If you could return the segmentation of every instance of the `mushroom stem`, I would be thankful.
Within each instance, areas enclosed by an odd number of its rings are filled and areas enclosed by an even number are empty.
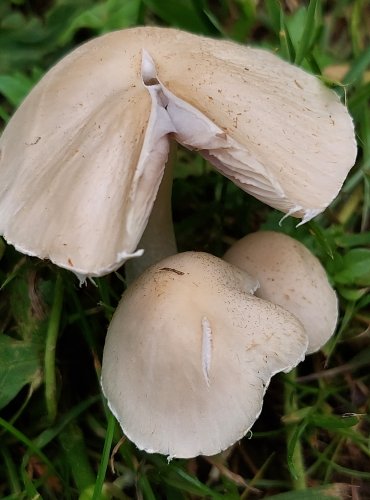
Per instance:
[[[143,248],[144,252],[143,256],[129,260],[125,265],[125,273],[127,284],[131,283],[144,272],[147,268],[165,258],[177,253],[177,247],[172,218],[171,202],[173,173],[173,168],[176,157],[177,145],[175,141],[171,141],[169,153],[163,176],[153,208],[144,232],[139,243],[138,248]]]

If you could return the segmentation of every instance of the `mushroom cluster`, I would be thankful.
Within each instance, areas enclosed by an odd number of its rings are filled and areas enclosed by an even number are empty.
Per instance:
[[[208,254],[191,252],[181,253],[165,259],[146,270],[124,293],[109,327],[104,350],[102,373],[102,387],[111,408],[126,435],[140,448],[150,452],[158,452],[173,457],[187,458],[202,454],[211,455],[221,452],[246,434],[261,412],[264,394],[273,375],[282,371],[289,371],[309,354],[319,349],[334,334],[338,313],[336,296],[318,259],[302,244],[285,234],[272,232],[258,232],[247,236],[232,246],[222,260]]]
[[[66,56],[41,79],[13,116],[0,139],[0,234],[21,252],[48,260],[75,273],[80,279],[105,275],[135,256],[145,272],[127,289],[110,325],[103,360],[102,385],[110,405],[128,436],[141,448],[179,457],[218,453],[246,434],[261,410],[262,397],[273,374],[293,368],[307,353],[317,350],[334,331],[337,309],[335,294],[325,280],[325,274],[317,260],[299,245],[266,233],[248,236],[244,250],[241,241],[224,256],[230,263],[209,255],[193,253],[177,254],[171,219],[171,173],[168,159],[171,143],[178,143],[199,153],[240,188],[271,206],[305,222],[323,211],[338,193],[357,155],[352,119],[336,95],[313,76],[266,51],[226,41],[214,40],[171,29],[150,27],[118,31],[90,41]],[[312,312],[325,304],[318,322],[311,321]],[[328,296],[322,304],[314,293],[326,289]],[[139,319],[131,318],[130,310],[142,310]],[[264,252],[271,252],[262,265],[258,259]],[[296,262],[296,273],[289,267]]]

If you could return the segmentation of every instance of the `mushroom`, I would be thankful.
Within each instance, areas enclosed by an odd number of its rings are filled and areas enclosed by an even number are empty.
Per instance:
[[[172,29],[145,27],[113,32],[84,44],[65,57],[42,78],[17,110],[0,139],[0,234],[23,253],[48,259],[82,277],[104,275],[116,269],[128,259],[143,254],[137,247],[149,219],[164,172],[171,138],[188,148],[197,150],[221,172],[243,189],[269,205],[306,221],[323,211],[336,195],[355,160],[356,148],[352,120],[334,92],[328,89],[315,77],[263,50],[247,47],[228,41],[213,40]],[[154,225],[159,239],[172,230],[170,224],[165,228],[160,215],[149,223]],[[164,254],[175,252],[174,238],[170,234],[166,239],[172,243]],[[160,196],[170,198],[171,182]],[[164,257],[160,251],[151,261]]]
[[[227,448],[246,434],[261,412],[262,400],[272,376],[278,372],[289,371],[303,359],[307,348],[307,336],[301,323],[287,311],[276,305],[253,296],[258,283],[248,274],[216,257],[204,253],[186,252],[167,258],[149,268],[126,290],[109,327],[104,350],[102,369],[102,386],[112,411],[120,423],[124,432],[139,448],[151,453],[156,452],[173,457],[189,458],[200,454],[213,455]]]
[[[318,259],[300,242],[285,234],[271,231],[262,231],[248,235],[235,243],[223,256],[226,261],[253,275],[261,285],[255,294],[259,297],[279,305],[297,317],[303,325],[307,333],[309,342],[307,353],[313,353],[322,347],[334,333],[338,317],[338,303],[336,294],[328,280],[325,270]]]

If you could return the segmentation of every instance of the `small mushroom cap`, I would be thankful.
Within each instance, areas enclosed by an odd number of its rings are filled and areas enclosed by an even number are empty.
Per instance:
[[[303,359],[307,346],[307,338],[302,326],[296,318],[278,306],[257,298],[251,294],[257,286],[256,281],[243,271],[209,254],[186,252],[166,259],[148,269],[124,294],[110,324],[104,350],[102,370],[102,386],[112,411],[120,423],[125,434],[141,449],[176,457],[189,458],[200,454],[213,455],[225,449],[245,435],[260,413],[264,394],[271,378],[277,372],[288,371]]]
[[[230,42],[210,39],[170,29],[146,27],[114,32],[86,43],[61,60],[35,87],[11,119],[0,140],[0,233],[21,252],[46,258],[80,275],[98,276],[116,269],[134,253],[148,220],[161,181],[169,147],[169,134],[186,147],[198,150],[221,172],[246,191],[274,207],[307,220],[323,210],[337,194],[355,159],[356,149],[352,120],[336,95],[313,76],[265,51],[246,47]]]
[[[256,277],[261,285],[255,294],[266,300],[276,303],[296,316],[304,326],[308,336],[309,342],[307,353],[311,353],[316,351],[325,344],[334,333],[338,316],[338,306],[336,294],[328,280],[325,270],[318,259],[300,242],[282,233],[267,231],[262,231],[248,235],[235,243],[225,254],[224,259]]]

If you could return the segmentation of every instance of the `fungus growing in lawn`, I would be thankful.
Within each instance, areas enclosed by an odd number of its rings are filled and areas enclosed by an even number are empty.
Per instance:
[[[125,292],[110,324],[104,350],[102,370],[102,386],[112,411],[120,423],[125,434],[141,449],[174,457],[190,458],[200,454],[213,455],[227,448],[245,435],[260,414],[263,397],[272,376],[280,371],[289,371],[303,359],[307,348],[307,336],[302,325],[292,314],[278,306],[251,295],[259,284],[244,271],[206,253],[185,252],[169,257],[147,269]]]
[[[303,325],[307,333],[309,342],[307,353],[311,353],[316,351],[325,344],[334,333],[338,317],[338,307],[336,294],[328,280],[325,270],[318,259],[300,242],[282,233],[267,231],[261,231],[249,235],[236,242],[225,254],[224,259],[230,263],[253,275],[259,282],[260,286],[256,292],[256,296],[279,305],[297,317]]]
[[[171,138],[188,148],[197,150],[221,172],[244,190],[271,206],[307,221],[325,209],[337,194],[355,159],[356,149],[352,120],[336,94],[311,75],[268,52],[227,41],[214,40],[171,29],[147,27],[113,32],[84,44],[65,57],[44,76],[20,106],[7,126],[0,140],[0,234],[23,253],[49,259],[83,277],[104,275],[116,269],[130,257],[141,255],[137,248],[149,219],[165,169]],[[169,214],[171,190],[171,182],[167,182],[157,202],[165,209],[156,211],[149,225],[155,227],[145,248],[150,257],[144,267],[168,254],[176,251]],[[151,257],[151,244],[158,248],[158,253]],[[165,249],[161,248],[163,238],[169,242]]]

